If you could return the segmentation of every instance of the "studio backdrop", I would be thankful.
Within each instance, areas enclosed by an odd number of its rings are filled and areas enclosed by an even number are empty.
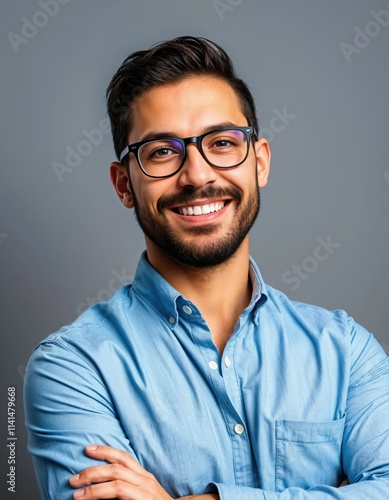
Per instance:
[[[1,4],[1,180],[0,185],[1,349],[1,498],[39,500],[31,458],[28,454],[22,397],[24,371],[30,354],[40,340],[70,322],[94,302],[107,300],[117,289],[131,281],[145,242],[132,212],[122,207],[109,180],[109,163],[115,159],[105,107],[105,91],[110,79],[128,53],[183,34],[208,37],[223,46],[234,62],[238,73],[249,85],[256,100],[262,136],[268,139],[272,152],[270,184],[263,190],[261,211],[251,235],[251,251],[266,281],[293,299],[333,309],[343,309],[374,334],[388,352],[389,210],[389,1],[342,0],[162,0],[3,0]]]

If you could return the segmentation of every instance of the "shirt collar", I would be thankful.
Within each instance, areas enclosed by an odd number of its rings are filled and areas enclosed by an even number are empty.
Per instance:
[[[254,320],[257,326],[258,322],[259,308],[267,301],[268,295],[266,285],[262,277],[258,267],[253,259],[250,255],[250,276],[253,288],[251,301],[248,307],[253,307]]]
[[[148,262],[146,251],[144,251],[140,258],[132,285],[133,291],[145,300],[173,327],[178,322],[177,300],[180,296],[185,301],[185,297],[168,283]],[[257,324],[258,311],[260,307],[267,299],[267,295],[266,286],[255,262],[250,256],[250,277],[252,282],[253,288],[251,300],[248,309],[254,310],[254,319]]]
[[[164,319],[172,326],[177,325],[178,317],[176,302],[177,298],[183,296],[179,292],[168,283],[151,265],[148,261],[146,250],[141,255],[132,284],[132,288],[142,299],[147,301],[158,313]]]

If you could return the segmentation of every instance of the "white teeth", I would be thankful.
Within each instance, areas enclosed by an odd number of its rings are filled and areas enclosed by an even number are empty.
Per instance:
[[[178,212],[182,215],[204,215],[215,212],[220,210],[224,207],[225,203],[223,202],[219,202],[215,203],[212,203],[199,206],[195,206],[181,207],[178,208]]]
[[[194,215],[201,215],[202,213],[202,208],[198,206],[195,206],[193,210],[194,211]]]

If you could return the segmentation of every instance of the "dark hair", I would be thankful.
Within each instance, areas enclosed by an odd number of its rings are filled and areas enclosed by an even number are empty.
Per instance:
[[[222,47],[206,38],[183,36],[160,43],[147,50],[134,52],[127,57],[113,77],[107,89],[107,107],[110,120],[115,152],[118,158],[121,152],[128,145],[128,136],[131,126],[131,104],[138,96],[154,87],[164,84],[178,82],[190,76],[212,75],[229,83],[237,95],[242,105],[242,111],[250,125],[258,132],[258,125],[254,100],[248,87],[236,74],[231,60]]]

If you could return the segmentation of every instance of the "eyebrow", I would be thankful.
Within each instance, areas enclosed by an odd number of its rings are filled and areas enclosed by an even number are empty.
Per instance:
[[[176,133],[167,131],[159,132],[150,131],[137,142],[141,142],[149,140],[157,140],[163,138],[179,138]],[[249,126],[247,125],[238,125],[229,121],[228,121],[208,126],[202,129],[201,133],[198,135],[202,135],[208,133],[220,130],[222,128],[229,127],[233,128],[239,126]]]

